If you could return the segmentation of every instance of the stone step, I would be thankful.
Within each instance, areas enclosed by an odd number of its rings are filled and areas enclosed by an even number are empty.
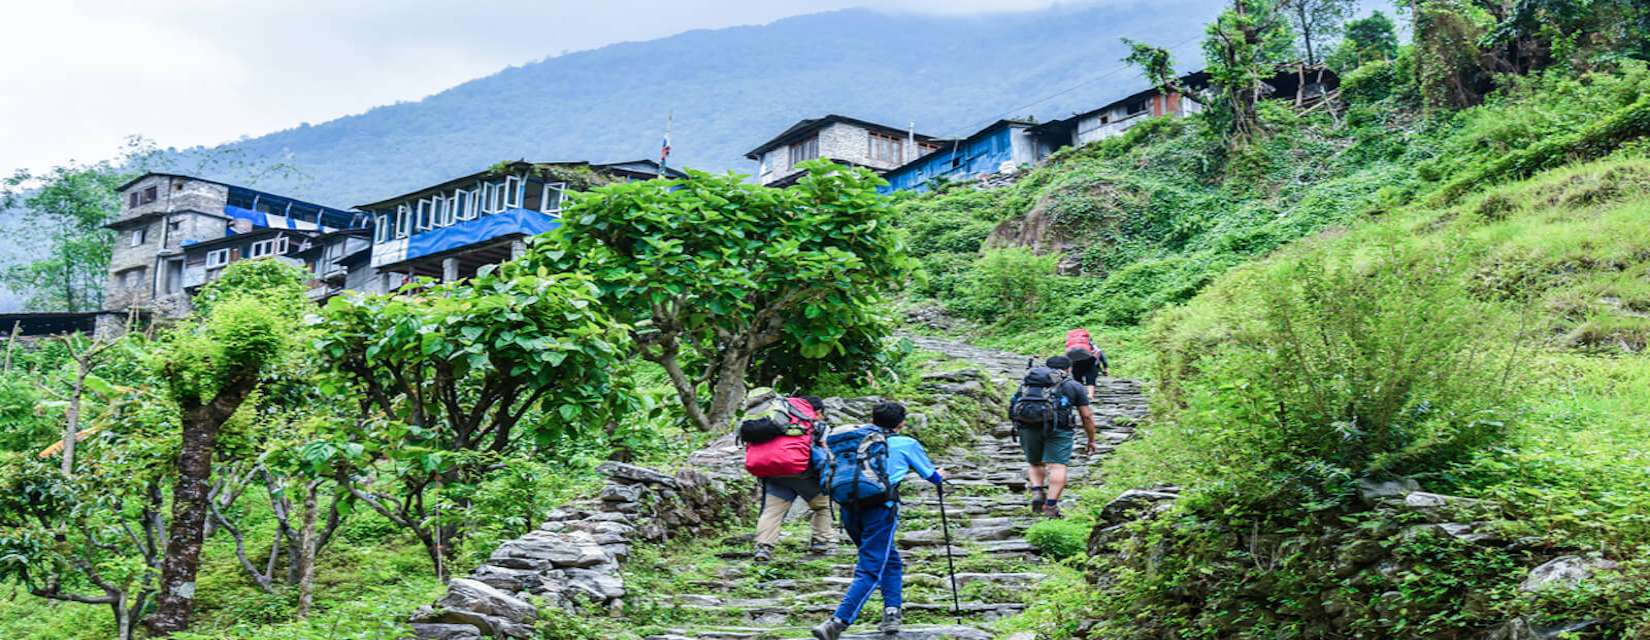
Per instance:
[[[835,611],[840,603],[840,594],[827,594],[821,593],[812,598],[801,598],[766,601],[737,601],[719,605],[678,604],[677,609],[714,615],[718,620],[752,622],[756,624],[782,624],[797,617],[822,619]],[[960,602],[960,609],[956,609],[948,597],[944,602],[915,602],[908,599],[902,606],[907,611],[936,612],[949,614],[955,611],[980,620],[989,621],[1021,612],[1027,606],[1022,603],[1006,603]]]
[[[809,628],[805,626],[773,626],[769,627],[732,627],[689,629],[675,629],[665,634],[648,636],[643,640],[766,640],[784,638],[808,637]],[[963,625],[905,625],[897,636],[893,636],[893,640],[991,640],[994,634],[975,627]],[[840,638],[844,640],[887,640],[890,638],[876,630],[875,620],[862,620]]]

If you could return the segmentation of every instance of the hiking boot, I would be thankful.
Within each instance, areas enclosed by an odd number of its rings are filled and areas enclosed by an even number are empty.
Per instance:
[[[1063,517],[1063,512],[1057,503],[1045,503],[1041,511],[1043,516],[1053,519],[1059,519]]]
[[[1030,503],[1032,514],[1037,515],[1043,512],[1046,501],[1046,496],[1042,487],[1030,487],[1032,497]]]
[[[849,625],[833,616],[821,624],[811,628],[812,636],[817,640],[837,640]]]
[[[811,541],[809,547],[809,554],[817,556],[823,556],[829,554],[833,546],[831,542],[817,541]]]
[[[879,625],[879,630],[885,635],[890,637],[898,635],[902,622],[902,612],[901,608],[889,607],[884,609],[882,619]]]
[[[764,563],[769,562],[772,558],[772,551],[773,549],[771,545],[757,544],[752,560],[757,563]]]

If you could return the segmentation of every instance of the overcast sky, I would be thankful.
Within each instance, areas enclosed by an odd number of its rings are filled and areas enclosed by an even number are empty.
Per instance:
[[[0,176],[20,168],[39,169],[72,160],[93,161],[113,156],[125,135],[140,134],[167,148],[209,145],[360,112],[380,104],[414,100],[504,67],[617,42],[651,39],[693,29],[767,23],[788,16],[862,5],[890,10],[953,14],[1041,8],[1055,3],[1045,0],[801,0],[758,2],[699,0],[654,3],[619,0],[533,2],[529,0],[273,0],[249,2],[214,0],[0,0],[0,165]]]

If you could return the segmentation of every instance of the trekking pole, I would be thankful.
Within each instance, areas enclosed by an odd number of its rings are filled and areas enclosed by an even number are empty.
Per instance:
[[[943,480],[940,485],[936,485],[936,489],[942,522],[942,530],[946,553],[951,589],[953,597],[954,613],[957,623],[961,626],[962,620],[958,591],[947,515],[944,498]]]

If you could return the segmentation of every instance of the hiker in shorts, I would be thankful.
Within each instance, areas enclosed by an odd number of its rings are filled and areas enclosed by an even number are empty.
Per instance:
[[[913,438],[895,434],[906,425],[906,407],[896,402],[884,402],[873,408],[871,425],[834,428],[826,442],[833,458],[824,473],[831,499],[842,506],[842,525],[859,549],[853,578],[838,608],[828,620],[810,629],[815,640],[836,640],[853,623],[873,592],[880,589],[884,607],[879,629],[887,638],[897,636],[902,622],[903,563],[895,541],[899,512],[898,485],[910,474],[940,486],[944,472],[934,466],[921,444]],[[871,460],[852,459],[861,452]]]
[[[1080,417],[1087,437],[1085,454],[1093,454],[1096,450],[1096,429],[1089,398],[1081,384],[1070,378],[1071,360],[1064,356],[1054,356],[1047,359],[1044,367],[1034,367],[1028,371],[1020,389],[1010,401],[1010,417],[1015,421],[1019,440],[1028,466],[1027,475],[1032,511],[1051,518],[1062,517],[1059,501],[1067,482],[1067,470],[1074,445],[1075,417]]]
[[[762,479],[763,501],[756,528],[754,562],[763,563],[772,559],[773,551],[779,540],[781,527],[794,502],[800,500],[805,502],[810,512],[811,533],[808,552],[812,555],[823,555],[829,552],[835,541],[835,531],[831,513],[829,497],[823,493],[820,485],[818,464],[810,464],[808,470],[800,475]],[[822,418],[815,425],[813,436],[815,448],[822,447],[827,427]],[[814,409],[816,416],[823,416],[824,406],[823,400],[815,395],[802,398]]]
[[[1066,342],[1066,357],[1072,361],[1072,377],[1085,387],[1091,401],[1097,398],[1096,391],[1098,376],[1109,376],[1109,364],[1104,353],[1094,345],[1091,335],[1086,329],[1078,328],[1067,331]]]

